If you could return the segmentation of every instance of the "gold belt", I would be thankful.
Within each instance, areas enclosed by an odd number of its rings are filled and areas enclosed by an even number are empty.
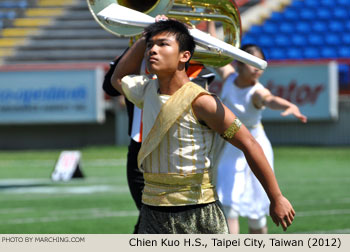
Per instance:
[[[213,202],[218,199],[215,188],[211,181],[211,177],[207,171],[203,173],[191,174],[164,174],[144,173],[145,185],[142,198],[144,204],[156,206],[175,206],[201,204]]]

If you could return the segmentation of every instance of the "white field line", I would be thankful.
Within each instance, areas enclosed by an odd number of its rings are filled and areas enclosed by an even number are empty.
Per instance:
[[[0,190],[2,193],[13,194],[35,194],[33,193],[40,194],[87,194],[107,192],[120,193],[124,193],[129,192],[128,186],[120,186],[100,185],[88,186],[79,186],[59,187],[47,186],[25,187],[17,187],[5,189]]]
[[[48,166],[53,168],[57,160],[33,160],[27,159],[25,160],[2,160],[0,164],[0,168],[13,167],[24,167],[28,168],[35,167],[44,167]],[[87,166],[95,166],[99,167],[104,166],[117,166],[126,165],[126,159],[94,159],[90,160],[82,158],[81,162],[82,166],[86,165]]]
[[[55,222],[71,220],[94,219],[106,218],[115,217],[127,217],[138,216],[138,211],[133,210],[131,211],[111,211],[110,209],[96,208],[92,208],[88,209],[81,209],[61,210],[57,210],[49,212],[48,213],[49,216],[41,217],[29,217],[9,219],[1,221],[0,219],[0,224],[19,224],[36,223]],[[296,217],[324,216],[345,215],[350,215],[350,209],[330,209],[332,210],[311,211],[297,212]],[[350,229],[337,230],[321,230],[306,232],[309,233],[316,233],[314,232],[323,233],[349,233]],[[2,213],[25,212],[33,211],[36,209],[24,208],[19,208],[17,209],[2,209]]]
[[[7,224],[8,225],[18,224],[41,223],[55,222],[68,221],[82,220],[91,219],[98,219],[114,217],[129,217],[138,216],[139,212],[134,210],[130,211],[102,211],[100,212],[95,210],[90,213],[86,213],[86,215],[80,214],[82,213],[77,213],[77,215],[57,216],[36,217],[18,218],[5,220],[1,221],[0,219],[0,224],[3,225]]]
[[[0,209],[0,214],[7,214],[22,213],[26,213],[34,211],[34,209],[32,208],[11,208],[9,209]]]
[[[340,215],[350,215],[350,209],[332,209],[328,210],[321,210],[303,211],[297,211],[296,213],[296,217],[301,217],[318,216],[323,216]]]
[[[292,202],[293,206],[299,206],[320,204],[324,205],[329,204],[349,203],[350,203],[350,198],[328,198],[326,199],[322,199],[318,200],[314,199],[310,200],[304,200],[300,201],[300,200],[294,202],[293,200]]]
[[[298,232],[298,234],[350,234],[350,229],[336,229],[334,230],[319,230],[304,232]]]
[[[52,185],[59,184],[66,184],[70,182],[85,184],[88,183],[93,183],[97,184],[106,183],[111,183],[115,184],[121,182],[126,182],[127,180],[126,176],[110,177],[89,177],[88,174],[85,178],[81,179],[76,179],[78,180],[73,179],[68,182],[55,182],[48,178],[22,178],[24,179],[19,178],[11,179],[13,178],[4,179],[0,179],[0,189],[1,187],[10,186],[19,186],[32,185],[39,184],[37,185],[44,184]]]
[[[322,183],[339,182],[350,182],[350,177],[346,176],[341,176],[343,177],[336,176],[338,177],[316,177],[309,179],[311,178],[298,178],[297,180],[295,179],[282,178],[278,179],[279,183],[280,183],[287,186],[294,185],[299,186],[301,182],[302,183],[308,183],[313,182]],[[315,185],[318,186],[320,185]]]

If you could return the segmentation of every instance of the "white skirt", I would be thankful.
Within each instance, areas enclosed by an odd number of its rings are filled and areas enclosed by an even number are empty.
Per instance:
[[[239,215],[253,219],[258,219],[269,214],[269,206],[270,202],[263,188],[251,170],[242,151],[229,143],[225,143],[218,164],[216,185],[219,199],[224,206],[232,208],[235,211],[239,213]],[[273,167],[273,152],[271,144],[266,135],[261,124],[257,127],[250,130],[250,131],[262,148],[272,169]]]

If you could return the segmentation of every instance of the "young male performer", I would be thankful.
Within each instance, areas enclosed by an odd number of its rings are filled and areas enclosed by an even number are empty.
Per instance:
[[[130,142],[128,147],[127,160],[127,179],[130,192],[139,211],[142,206],[142,191],[144,187],[144,180],[142,172],[138,169],[137,158],[141,145],[141,136],[140,131],[142,128],[142,110],[136,106],[127,99],[125,99],[125,103],[129,120],[128,125],[128,134],[130,137]],[[194,63],[189,65],[189,67],[186,72],[190,80],[199,85],[205,88],[214,80],[215,74],[206,68],[201,64]],[[122,95],[111,85],[111,77],[118,63],[126,51],[122,55],[110,63],[110,67],[104,76],[103,89],[108,95],[113,97]],[[138,234],[139,217],[132,233]]]
[[[140,214],[139,233],[229,233],[225,217],[218,202],[215,187],[213,183],[213,156],[215,135],[220,134],[228,141],[243,151],[249,164],[266,191],[271,202],[271,217],[277,225],[281,224],[285,230],[292,223],[295,213],[289,201],[283,197],[273,173],[259,145],[238,118],[215,97],[209,94],[206,90],[191,82],[186,73],[186,67],[194,51],[195,46],[194,41],[185,25],[175,20],[160,21],[158,16],[156,22],[145,29],[145,35],[132,46],[119,62],[112,77],[112,85],[137,106],[143,109],[143,133],[142,146],[138,156],[138,164],[144,173],[145,185],[142,197],[143,205]],[[148,72],[158,75],[156,79],[150,79],[143,75],[139,75],[141,61],[145,55]]]

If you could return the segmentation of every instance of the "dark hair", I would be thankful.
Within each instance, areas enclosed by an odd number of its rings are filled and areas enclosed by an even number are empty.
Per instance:
[[[193,38],[190,34],[186,26],[182,23],[176,20],[169,19],[169,20],[162,21],[156,22],[152,24],[145,28],[145,32],[146,42],[148,42],[151,38],[160,33],[165,32],[169,32],[170,34],[174,34],[177,41],[179,45],[179,50],[180,52],[189,51],[191,54],[191,58],[193,54],[195,47],[195,43]]]
[[[260,53],[262,56],[264,60],[266,60],[265,56],[262,50],[258,45],[254,44],[246,44],[242,46],[241,47],[240,49],[248,53],[252,54],[256,51]]]

